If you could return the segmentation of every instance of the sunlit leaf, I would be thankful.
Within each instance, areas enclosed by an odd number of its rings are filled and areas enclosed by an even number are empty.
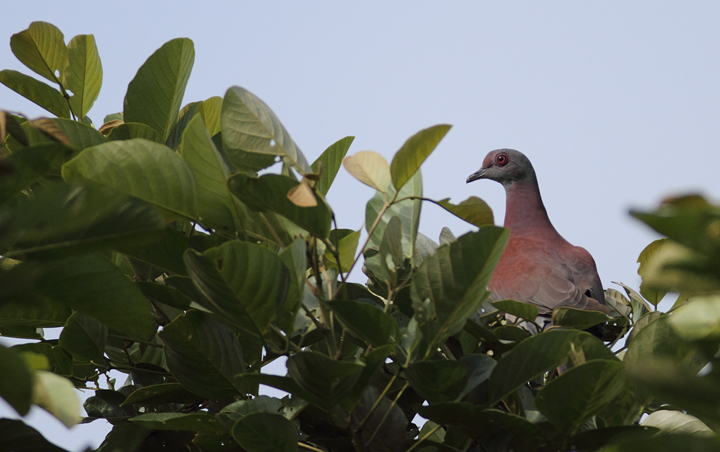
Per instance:
[[[355,137],[349,136],[339,140],[325,150],[311,166],[312,172],[317,173],[322,168],[319,179],[316,185],[316,189],[324,196],[327,194],[348,151]]]
[[[67,66],[64,72],[64,87],[73,93],[69,100],[73,113],[79,118],[84,118],[98,96],[102,82],[102,68],[98,51],[93,35],[78,35],[73,38],[68,45],[68,57]]]
[[[361,151],[351,156],[344,159],[343,164],[347,171],[354,177],[361,182],[383,193],[387,193],[388,187],[391,180],[390,167],[383,156],[373,151]]]
[[[391,169],[393,185],[399,190],[413,175],[449,130],[451,126],[447,125],[437,125],[423,130],[410,137],[395,155],[392,162]]]
[[[0,82],[12,90],[58,117],[66,118],[70,118],[70,112],[67,102],[59,91],[43,82],[13,70],[7,69],[0,71]]]
[[[64,37],[61,31],[52,24],[44,22],[32,22],[28,29],[13,35],[10,40],[10,44],[13,54],[31,70],[53,82],[60,83],[68,60],[68,50],[64,42]]]
[[[182,100],[194,61],[195,53],[192,41],[186,38],[178,38],[167,42],[150,56],[141,67],[129,85],[124,104],[124,119],[126,123],[135,122],[146,124],[159,133],[165,141],[177,119]]]
[[[691,435],[702,437],[715,437],[714,432],[705,424],[697,418],[681,411],[673,410],[660,410],[650,414],[640,425],[654,427],[666,433]]]
[[[33,394],[32,399],[33,403],[43,408],[58,419],[69,428],[81,422],[82,418],[80,415],[80,403],[73,384],[67,379],[49,372],[43,371],[35,371],[33,377]]]

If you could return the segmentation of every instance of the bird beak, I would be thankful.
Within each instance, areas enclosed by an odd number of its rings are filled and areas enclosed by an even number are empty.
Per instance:
[[[466,183],[469,183],[476,180],[480,179],[485,178],[485,174],[486,170],[485,168],[481,168],[481,169],[474,173],[470,175],[467,179]]]

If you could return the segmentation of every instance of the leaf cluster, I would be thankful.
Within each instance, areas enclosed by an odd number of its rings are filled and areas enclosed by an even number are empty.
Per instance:
[[[715,360],[720,338],[720,216],[718,208],[696,197],[665,203],[657,212],[633,214],[670,238],[649,246],[641,256],[642,292],[607,290],[611,316],[559,307],[553,314],[553,328],[532,336],[504,315],[534,323],[538,314],[535,306],[511,300],[488,302],[487,285],[510,234],[494,225],[490,208],[476,197],[457,204],[423,197],[420,167],[451,127],[443,124],[419,131],[402,145],[391,162],[367,150],[345,158],[354,138],[341,138],[310,163],[271,109],[248,90],[233,86],[221,97],[181,104],[195,57],[190,39],[173,39],[152,54],[129,84],[121,112],[106,115],[98,128],[88,116],[103,80],[100,58],[92,35],[76,36],[66,46],[62,33],[51,24],[37,22],[11,38],[11,48],[20,61],[51,84],[14,71],[0,71],[0,82],[55,115],[32,120],[0,110],[0,335],[28,340],[24,344],[0,348],[0,395],[22,416],[36,403],[70,426],[80,421],[75,387],[95,390],[84,406],[88,423],[104,418],[114,427],[98,450],[287,451],[408,451],[669,450],[677,444],[708,451],[720,448],[712,436],[720,417],[716,372],[697,373]],[[365,230],[338,229],[326,196],[341,166],[376,192],[365,207]],[[459,237],[444,229],[439,244],[418,232],[422,202],[431,202],[479,228]],[[10,449],[60,450],[21,421],[1,419],[0,434]],[[683,293],[671,316],[652,309],[669,290]],[[583,330],[607,321],[610,345]],[[268,375],[265,367],[284,358],[286,375]],[[352,272],[361,267],[368,280],[366,285],[348,282]],[[283,398],[264,396],[263,385],[288,393]],[[616,355],[611,347],[630,332],[628,344]],[[58,339],[46,338],[44,328],[62,328]],[[121,372],[126,381],[114,381],[111,371]],[[418,430],[417,415],[428,420]]]

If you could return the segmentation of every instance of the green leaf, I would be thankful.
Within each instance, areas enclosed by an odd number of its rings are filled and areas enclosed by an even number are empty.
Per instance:
[[[191,169],[181,158],[166,146],[142,139],[134,139],[125,141],[113,141],[86,149],[77,156],[63,165],[62,174],[66,180],[81,179],[112,188],[144,200],[175,214],[193,220],[196,216],[196,183]]]
[[[62,331],[58,344],[70,353],[76,358],[85,361],[103,362],[102,361],[108,336],[108,327],[83,312],[75,312],[68,320]]]
[[[190,277],[203,298],[195,301],[224,319],[255,335],[262,335],[266,333],[270,324],[284,308],[288,293],[290,281],[289,272],[278,255],[264,247],[246,242],[230,241],[203,254],[188,250],[185,254],[185,260]]]
[[[87,399],[84,403],[84,407],[87,413],[89,418],[99,418],[112,419],[113,421],[134,416],[138,414],[137,410],[132,407],[125,407],[121,406],[126,397],[118,391],[100,389],[95,391],[95,395]]]
[[[36,190],[36,196],[17,209],[10,210],[9,215],[14,221],[7,231],[7,238],[2,242],[6,246],[5,257],[47,256],[52,257],[60,257],[75,253],[87,252],[127,243],[140,243],[158,238],[163,230],[164,222],[158,211],[147,203],[120,193],[100,187],[87,187],[71,184],[53,184],[43,190]]]
[[[136,138],[142,138],[156,143],[163,144],[164,142],[163,138],[160,133],[145,124],[139,123],[125,123],[111,129],[108,135],[108,140],[113,141],[128,140]]]
[[[59,346],[55,346],[48,343],[34,343],[22,344],[14,346],[11,348],[21,353],[25,353],[28,352],[43,355],[47,358],[50,366],[49,370],[56,374],[66,376],[71,376],[73,360],[71,355]]]
[[[16,71],[7,69],[0,72],[0,82],[12,90],[58,117],[66,118],[70,118],[70,111],[67,102],[59,91],[43,82],[37,80],[31,77]]]
[[[669,317],[665,315],[650,322],[633,336],[623,360],[629,366],[636,366],[641,364],[645,361],[662,358],[671,359],[682,363],[689,369],[693,369],[697,372],[707,363],[700,351],[690,344],[682,340],[669,321]]]
[[[61,118],[57,118],[53,120],[57,125],[67,136],[72,146],[79,150],[105,143],[107,140],[102,134],[92,127],[81,122]]]
[[[395,203],[388,208],[378,222],[370,242],[374,246],[380,248],[385,228],[392,217],[399,216],[402,224],[402,248],[404,256],[413,258],[416,254],[416,242],[418,235],[418,227],[422,201],[418,199],[408,199]],[[384,193],[376,192],[375,196],[366,204],[365,229],[369,232],[386,202]],[[398,193],[396,199],[400,199],[410,196],[422,197],[422,177],[419,170],[411,179],[410,183],[405,184]],[[395,194],[394,187],[389,186],[388,197],[392,198]]]
[[[202,116],[196,115],[187,125],[182,137],[181,155],[191,169],[197,182],[198,213],[201,223],[216,228],[234,229],[235,225],[240,226],[244,211],[244,207],[238,204],[228,187],[227,180],[230,176],[230,171],[213,142],[203,122]]]
[[[136,283],[145,296],[153,300],[181,310],[186,310],[190,308],[191,300],[178,290],[170,286],[153,282],[138,281]]]
[[[278,413],[281,409],[283,405],[283,401],[279,399],[266,396],[259,396],[252,399],[236,401],[224,407],[221,411],[220,416],[224,422],[227,420],[233,423],[242,417],[252,413],[260,412],[273,413]]]
[[[22,263],[18,268],[28,271],[38,270],[44,273],[33,289],[45,296],[62,302],[74,309],[88,314],[110,327],[135,338],[146,339],[150,337],[155,328],[153,317],[148,308],[147,302],[135,284],[131,281],[114,265],[100,254],[90,254],[40,263],[34,262]]]
[[[343,164],[349,173],[359,181],[383,193],[387,193],[389,184],[391,180],[390,167],[383,156],[373,151],[361,151],[351,156],[344,159]]]
[[[203,398],[189,392],[179,383],[163,383],[139,388],[130,394],[124,402],[122,402],[121,406],[136,404],[140,404],[144,405],[151,404],[188,403],[196,403],[201,402]]]
[[[443,402],[417,408],[420,415],[439,424],[458,428],[470,438],[483,438],[491,436],[500,430],[504,430],[528,439],[538,439],[544,436],[540,428],[523,417],[498,410],[486,408],[466,402]]]
[[[145,61],[130,84],[125,98],[123,115],[126,122],[138,122],[148,125],[162,136],[166,141],[177,119],[181,103],[194,61],[195,54],[192,40],[185,38],[177,38],[166,43]]]
[[[432,127],[422,130],[409,138],[395,155],[392,162],[391,167],[392,181],[395,188],[400,189],[415,173],[445,135],[451,127],[450,125],[437,125]]]
[[[72,154],[72,150],[61,143],[49,143],[23,147],[4,158],[0,164],[4,175],[0,179],[0,203],[4,202],[20,191],[26,188],[53,169],[59,168],[68,156]]]
[[[355,137],[349,136],[338,141],[326,149],[311,166],[312,171],[317,174],[322,165],[322,171],[316,185],[316,190],[324,196],[327,194],[348,151]]]
[[[234,376],[245,371],[240,344],[230,328],[204,313],[192,310],[165,326],[159,335],[165,346],[165,351],[168,367],[178,381],[188,390],[201,396],[213,399],[237,396],[238,392],[233,383]]]
[[[656,307],[668,291],[663,290],[657,290],[648,286],[644,281],[646,278],[646,273],[648,269],[648,265],[649,261],[655,253],[668,243],[669,239],[659,239],[650,243],[640,254],[637,261],[639,265],[637,272],[643,280],[643,282],[640,287],[640,291],[641,295]]]
[[[170,226],[166,226],[160,233],[155,235],[155,239],[150,243],[144,243],[140,240],[131,241],[120,243],[111,243],[111,248],[135,259],[180,275],[186,275],[187,273],[184,262],[184,253],[188,246],[188,239],[186,235]]]
[[[573,446],[573,450],[595,450],[610,443],[617,443],[625,440],[639,438],[648,438],[657,434],[659,430],[655,428],[636,425],[625,425],[621,426],[614,426],[584,431],[572,436],[568,440],[567,444]]]
[[[559,365],[566,360],[572,342],[577,338],[581,331],[573,330],[551,330],[529,337],[517,345],[501,359],[492,374],[489,383],[489,403],[493,405],[514,391],[526,382]]]
[[[309,396],[308,401],[325,409],[330,409],[341,401],[352,390],[363,372],[365,366],[351,362],[337,361],[325,355],[314,352],[300,352],[290,357],[287,362],[288,374]]]
[[[438,204],[449,212],[471,224],[480,227],[494,224],[494,219],[492,211],[484,201],[476,197],[472,196],[456,205],[451,203],[448,198],[438,201]]]
[[[712,340],[720,339],[720,295],[697,296],[674,311],[672,315],[668,317],[667,321],[678,336],[685,341]]]
[[[65,378],[46,371],[35,371],[33,377],[33,389],[32,402],[37,405],[43,408],[58,419],[69,428],[81,422],[82,418],[80,415],[80,403],[74,386],[71,381]]]
[[[674,452],[678,451],[689,452],[716,452],[720,451],[716,438],[704,437],[676,434],[661,434],[651,437],[629,438],[623,441],[619,441],[615,444],[613,444],[603,449],[609,452]]]
[[[483,355],[472,354],[463,356],[459,361],[466,366],[468,370],[468,374],[467,383],[458,397],[460,400],[468,394],[475,388],[487,380],[488,380],[498,361],[489,356]]]
[[[465,234],[452,244],[439,247],[436,254],[425,259],[420,266],[412,282],[411,293],[416,319],[430,348],[440,344],[463,328],[468,318],[479,309],[488,296],[487,285],[508,240],[508,231],[498,227],[486,226],[477,232]]]
[[[26,415],[30,409],[31,404],[32,386],[32,376],[26,365],[24,360],[18,352],[0,345],[0,396],[6,401],[22,416]]]
[[[68,52],[62,32],[52,24],[44,22],[32,22],[28,29],[11,36],[10,45],[13,53],[22,63],[35,72],[53,82],[60,83],[68,60]],[[59,78],[55,73],[59,73]]]
[[[379,307],[371,304],[353,300],[337,300],[327,302],[329,307],[338,317],[342,323],[352,334],[371,345],[377,347],[387,344],[391,341],[391,336],[397,333],[397,324],[393,318],[387,314]]]
[[[437,361],[423,361],[412,364],[405,370],[405,374],[409,383],[416,392],[430,403],[451,401],[457,397],[465,387],[468,379],[468,370],[466,366],[459,361],[445,360]]]
[[[528,303],[511,300],[498,300],[500,301],[490,302],[493,306],[499,310],[523,319],[533,322],[536,320],[540,309],[535,305]]]
[[[223,98],[219,96],[214,96],[202,102],[201,115],[202,113],[206,128],[210,136],[214,136],[220,132],[221,132],[221,118]]]
[[[714,431],[697,418],[682,411],[672,410],[660,410],[650,414],[642,423],[643,426],[648,426],[657,428],[661,431],[666,433],[691,435],[701,437],[715,437]]]
[[[202,102],[193,102],[180,109],[179,117],[177,121],[174,125],[165,144],[172,149],[176,150],[181,143],[182,137],[190,121],[199,115],[199,114],[202,109]]]
[[[318,237],[325,238],[329,236],[331,221],[331,212],[329,207],[319,196],[315,195],[317,206],[313,207],[299,207],[287,198],[288,192],[300,183],[289,176],[267,174],[258,178],[250,177],[244,173],[238,173],[229,179],[228,185],[233,194],[250,208],[259,211],[269,210],[283,216],[300,227]]]
[[[243,88],[235,86],[228,89],[223,102],[221,116],[223,147],[231,162],[238,167],[247,167],[244,161],[246,153],[257,154],[263,154],[267,156],[281,156],[303,174],[311,171],[305,158],[277,117],[265,103],[253,94]],[[271,157],[268,166],[274,162]]]
[[[592,326],[612,320],[610,317],[603,313],[596,311],[591,311],[565,307],[558,307],[552,311],[552,321],[553,325],[579,329],[582,330],[592,327]]]
[[[339,266],[333,253],[327,248],[325,254],[326,265],[330,268],[340,268],[342,272],[347,272],[354,262],[361,231],[355,231],[344,229],[330,231],[330,240],[336,247],[340,260]]]
[[[158,430],[169,430],[182,431],[186,430],[193,431],[224,431],[222,424],[212,415],[204,412],[190,413],[182,413],[160,412],[143,414],[130,418],[129,421],[136,423],[146,428]]]
[[[564,431],[573,432],[586,421],[614,399],[624,388],[624,382],[622,376],[623,365],[620,361],[594,360],[574,367],[566,371],[562,375],[546,384],[537,394],[535,402],[539,410],[552,422]]]
[[[102,82],[102,67],[94,35],[79,35],[72,38],[68,46],[68,57],[67,66],[64,73],[64,82],[65,88],[74,94],[69,100],[73,113],[79,118],[84,118],[98,96]]]
[[[3,439],[3,447],[9,451],[20,451],[51,452],[67,452],[66,450],[56,446],[48,441],[37,431],[20,420],[4,419],[0,419],[0,435]]]
[[[293,423],[278,414],[258,412],[246,415],[237,421],[233,427],[232,434],[236,441],[248,452],[293,452],[298,450],[299,435],[297,429]]]

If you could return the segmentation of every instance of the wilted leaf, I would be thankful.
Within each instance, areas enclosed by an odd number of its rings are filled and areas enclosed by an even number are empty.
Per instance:
[[[33,378],[33,391],[32,402],[37,405],[43,408],[57,418],[68,427],[70,427],[81,422],[82,418],[80,415],[80,403],[73,384],[67,379],[49,372],[43,371],[35,371]]]
[[[299,207],[316,207],[318,204],[312,189],[310,187],[305,177],[302,177],[301,183],[291,188],[287,194],[288,199],[294,204]]]
[[[351,156],[344,159],[343,164],[347,171],[354,177],[361,182],[383,193],[387,193],[388,187],[391,180],[390,167],[384,157],[373,151],[361,151]]]

